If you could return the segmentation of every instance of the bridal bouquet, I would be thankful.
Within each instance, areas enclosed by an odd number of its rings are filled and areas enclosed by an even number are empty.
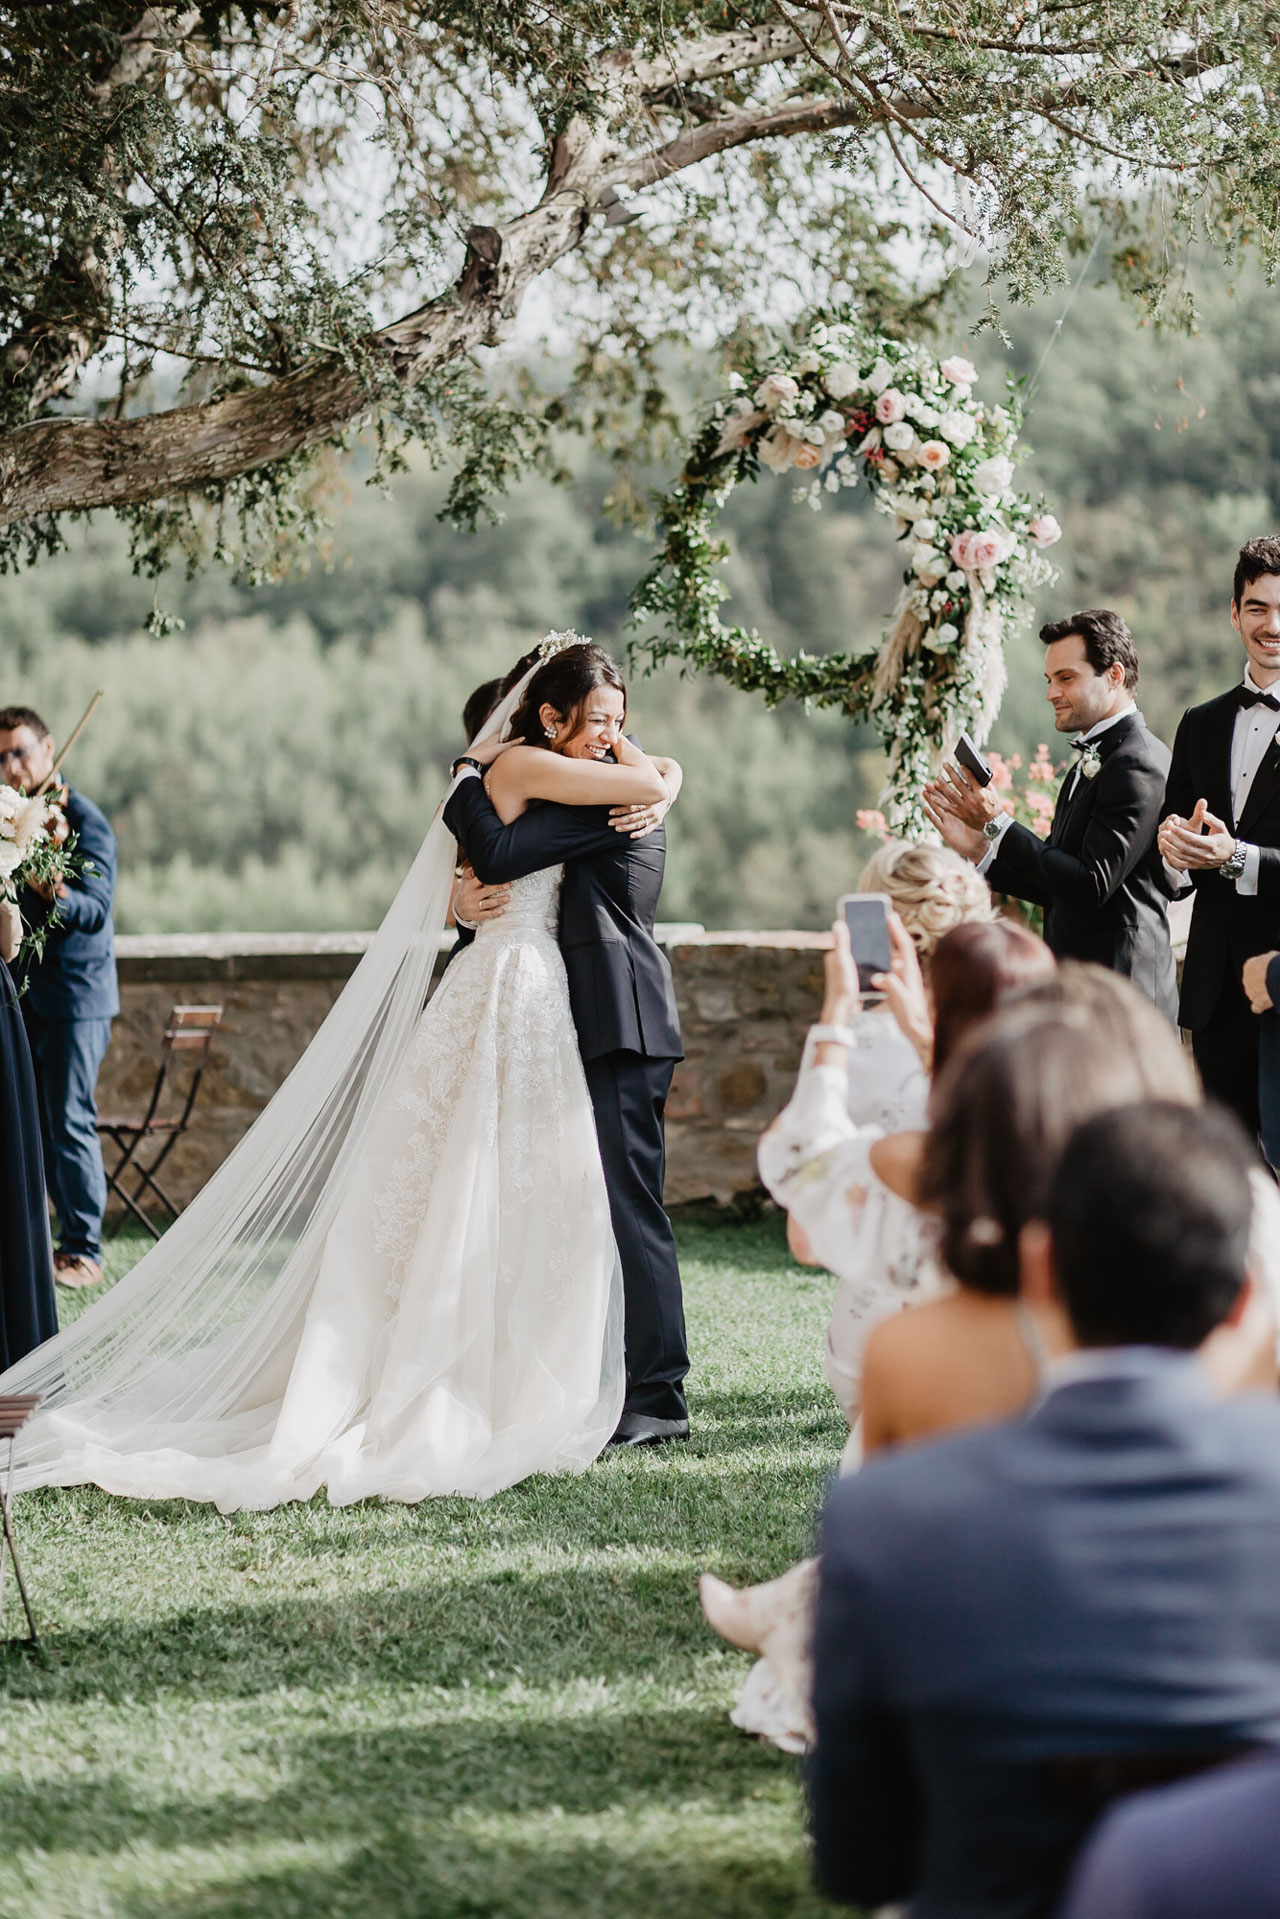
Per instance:
[[[17,904],[23,886],[51,889],[73,877],[84,865],[74,852],[74,834],[58,843],[52,831],[58,816],[55,798],[44,794],[28,796],[0,783],[0,900]],[[38,925],[29,928],[22,950],[40,952],[57,913],[56,896],[50,914]]]

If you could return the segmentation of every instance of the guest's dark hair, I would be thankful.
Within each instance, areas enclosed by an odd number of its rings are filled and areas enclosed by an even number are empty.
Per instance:
[[[1263,536],[1247,542],[1240,548],[1234,573],[1232,595],[1233,602],[1238,608],[1246,587],[1264,575],[1280,575],[1280,538],[1273,536]]]
[[[1200,1096],[1195,1074],[1166,1019],[1128,981],[1100,967],[1065,961],[1054,977],[1028,989],[964,1037],[936,1081],[921,1173],[922,1203],[941,1218],[941,1257],[956,1280],[983,1293],[1013,1297],[1018,1285],[1018,1237],[1024,1223],[1044,1214],[1051,1181],[1064,1145],[1079,1123],[1103,1111],[1153,1098],[1195,1106]]]
[[[475,688],[466,701],[462,715],[463,738],[469,744],[473,742],[502,696],[503,682],[502,678],[494,678]]]
[[[607,686],[619,690],[626,701],[626,685],[617,663],[600,647],[591,641],[570,646],[553,655],[535,672],[510,723],[510,737],[544,749],[548,744],[539,712],[543,704],[550,705],[559,716],[574,723],[569,738],[576,731],[583,707],[597,687]]]
[[[1077,1341],[1086,1348],[1139,1344],[1193,1350],[1228,1316],[1244,1285],[1251,1208],[1247,1169],[1255,1156],[1241,1125],[1225,1108],[1213,1105],[1198,1110],[1168,1102],[1147,1101],[1100,1114],[1078,1126],[1066,1145],[1050,1185],[1044,1214],[1052,1236],[1058,1286]]]
[[[1039,638],[1047,646],[1075,634],[1081,638],[1089,665],[1101,676],[1113,664],[1120,663],[1124,672],[1124,685],[1130,692],[1137,686],[1139,677],[1138,657],[1131,633],[1124,619],[1112,610],[1103,608],[1080,611],[1064,619],[1047,623],[1040,628]]]
[[[1053,973],[1056,961],[1045,943],[1026,929],[1007,919],[988,922],[964,922],[947,933],[933,950],[929,975],[934,1001],[934,1036],[933,1069],[936,1076],[943,1068],[961,1039],[975,1024],[993,1012],[1009,995]]]
[[[14,705],[0,709],[0,731],[14,731],[23,727],[28,727],[40,738],[51,736],[51,730],[40,715],[32,708],[20,705]]]

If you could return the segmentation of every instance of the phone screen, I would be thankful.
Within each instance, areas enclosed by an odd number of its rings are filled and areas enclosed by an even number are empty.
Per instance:
[[[852,956],[857,966],[860,990],[864,997],[881,997],[880,992],[871,985],[872,978],[889,970],[891,958],[889,927],[890,900],[886,894],[856,894],[842,896],[839,905],[849,931]]]

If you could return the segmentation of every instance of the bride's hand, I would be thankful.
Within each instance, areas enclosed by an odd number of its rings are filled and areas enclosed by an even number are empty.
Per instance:
[[[876,976],[872,984],[885,993],[886,1001],[900,1029],[913,1046],[926,1073],[932,1070],[934,1031],[927,991],[915,946],[899,915],[891,911],[888,916],[892,954],[890,972]]]

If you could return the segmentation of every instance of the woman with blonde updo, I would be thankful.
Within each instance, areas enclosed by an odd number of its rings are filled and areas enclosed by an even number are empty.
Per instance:
[[[911,940],[927,981],[931,957],[939,941],[958,924],[991,921],[997,916],[987,884],[971,863],[945,847],[894,839],[885,842],[868,861],[858,881],[858,893],[886,893]],[[929,1086],[928,1069],[887,1005],[865,1008],[853,1025],[853,1042],[849,1054],[849,1114],[854,1123],[890,1134],[925,1126]]]

